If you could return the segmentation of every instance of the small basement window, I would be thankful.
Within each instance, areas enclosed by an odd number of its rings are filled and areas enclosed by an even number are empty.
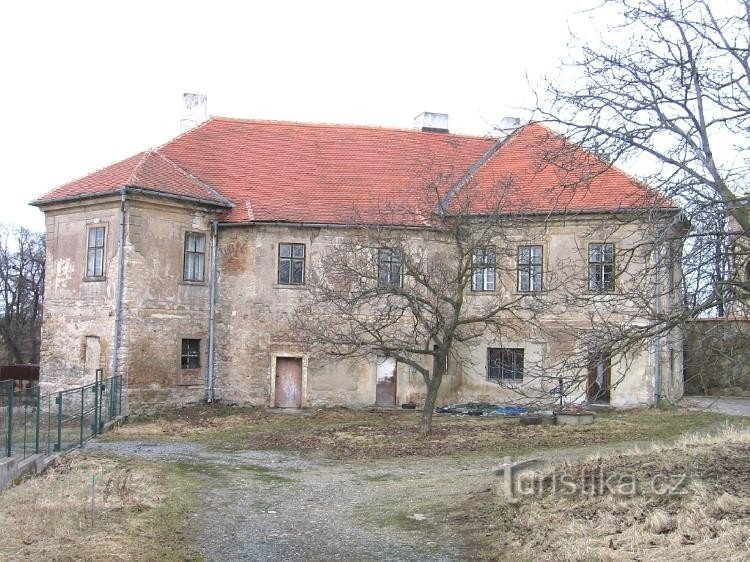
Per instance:
[[[181,369],[196,369],[200,368],[200,339],[182,339],[181,348]]]
[[[522,380],[524,368],[524,348],[488,348],[488,380]]]

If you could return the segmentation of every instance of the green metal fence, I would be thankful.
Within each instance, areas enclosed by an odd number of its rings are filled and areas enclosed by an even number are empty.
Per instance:
[[[38,386],[16,391],[14,381],[0,381],[0,456],[12,456],[23,458],[36,453],[49,454],[58,451],[66,451],[81,445],[87,440],[102,431],[104,424],[119,417],[122,411],[122,380],[121,376],[104,379],[99,371],[96,375],[96,383],[48,394],[41,394]]]

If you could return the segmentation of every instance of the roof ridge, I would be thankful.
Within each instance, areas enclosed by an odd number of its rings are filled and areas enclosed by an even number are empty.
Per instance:
[[[498,151],[502,147],[507,143],[509,143],[518,136],[519,132],[529,126],[532,123],[528,123],[502,138],[498,139],[466,172],[463,176],[456,181],[439,202],[435,212],[439,214],[444,213],[450,202],[459,190],[468,183],[468,182]]]
[[[171,138],[162,144],[157,146],[154,150],[158,151],[175,141],[203,127],[211,121],[215,119],[213,116],[209,116],[207,119],[196,125],[182,132],[176,136]]]
[[[163,160],[174,167],[178,172],[192,180],[212,195],[230,206],[234,207],[234,203],[227,198],[204,181],[197,177],[189,171],[184,168],[159,151],[158,149],[151,149],[148,153],[154,153]]]
[[[447,133],[426,131],[396,127],[390,127],[373,125],[351,124],[320,122],[290,121],[281,120],[240,118],[219,116],[212,116],[203,124],[213,121],[219,121],[252,124],[285,125],[303,127],[311,127],[362,130],[360,129],[387,131],[441,136],[467,138],[471,139],[491,141],[493,138],[488,132],[485,136],[448,132]],[[176,140],[186,133],[196,130],[199,127],[195,127],[166,143]]]
[[[141,152],[142,156],[137,165],[133,167],[132,171],[124,185],[132,185],[136,186],[138,179],[138,172],[140,168],[142,168],[149,154],[153,152],[153,149],[150,148]]]

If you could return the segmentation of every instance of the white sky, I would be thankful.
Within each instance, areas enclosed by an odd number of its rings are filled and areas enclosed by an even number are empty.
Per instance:
[[[449,113],[451,131],[483,135],[505,115],[523,115],[517,108],[534,104],[525,78],[553,72],[565,51],[569,26],[577,11],[592,3],[587,0],[402,2],[312,1],[305,2],[145,1],[33,1],[3,2],[0,12],[0,157],[2,168],[0,222],[43,229],[43,214],[26,203],[52,188],[152,146],[158,146],[179,132],[183,92],[206,93],[210,114],[234,117],[377,125],[410,128],[416,115],[423,111]]]

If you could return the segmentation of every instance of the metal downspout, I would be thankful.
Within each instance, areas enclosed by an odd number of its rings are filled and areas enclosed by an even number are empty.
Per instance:
[[[654,404],[658,407],[660,402],[661,394],[661,334],[657,334],[654,348],[655,360],[654,383]],[[655,249],[655,301],[654,305],[655,309],[656,321],[659,322],[661,317],[661,286],[660,277],[661,255],[661,244],[659,243]]]
[[[214,362],[215,346],[215,311],[216,299],[217,277],[217,252],[218,230],[218,222],[213,220],[211,234],[211,265],[209,305],[209,330],[208,353],[208,368],[206,386],[206,401],[210,404],[214,399],[214,372],[215,366]]]
[[[119,238],[118,253],[118,264],[115,293],[115,314],[113,334],[112,376],[117,376],[119,367],[119,351],[121,346],[122,322],[122,306],[124,287],[125,248],[126,232],[126,198],[127,188],[123,186],[120,190],[121,199],[120,204]]]

